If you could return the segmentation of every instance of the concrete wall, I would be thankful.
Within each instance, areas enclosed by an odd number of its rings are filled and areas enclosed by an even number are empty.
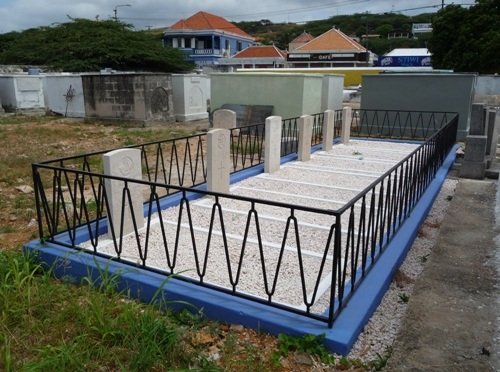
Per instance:
[[[108,121],[118,122],[133,126],[147,126],[167,124],[175,122],[173,107],[172,84],[171,74],[103,74],[101,75],[83,75],[82,79],[85,107],[85,114],[87,118],[91,118]]]
[[[208,97],[207,90],[207,76],[199,74],[173,74],[172,79],[174,113],[176,120],[182,122],[209,118],[208,117],[207,104]]]
[[[224,104],[269,105],[274,106],[274,115],[286,118],[298,117],[305,114],[313,114],[322,112],[321,104],[323,75],[303,74],[245,73],[227,73],[225,74],[211,74],[211,111],[219,108]]]
[[[500,75],[480,75],[477,79],[474,101],[476,103],[484,103],[491,106],[500,106]]]
[[[342,110],[343,98],[344,75],[335,75],[323,75],[322,96],[322,102],[321,111],[332,110]]]
[[[5,75],[0,77],[0,100],[4,109],[8,111],[13,111],[27,109],[45,109],[45,105],[43,93],[42,81],[42,77],[38,75]]]
[[[43,77],[43,90],[46,107],[51,111],[70,117],[81,118],[85,117],[85,107],[83,93],[82,79],[80,75],[47,75]]]
[[[474,92],[474,88],[477,76],[473,74],[447,74],[443,73],[431,74],[410,74],[399,73],[395,74],[363,75],[363,85],[361,97],[361,109],[372,110],[434,111],[458,112],[460,116],[459,121],[458,140],[463,141],[467,135],[470,124],[470,113]]]

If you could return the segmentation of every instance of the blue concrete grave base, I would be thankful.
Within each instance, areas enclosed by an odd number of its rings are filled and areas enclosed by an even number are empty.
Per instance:
[[[196,311],[200,310],[208,317],[222,322],[236,324],[277,335],[281,333],[299,337],[306,334],[325,335],[324,345],[329,351],[342,355],[347,355],[351,348],[381,301],[391,282],[394,274],[404,260],[414,240],[455,160],[456,147],[449,155],[419,202],[403,225],[354,293],[345,307],[335,321],[332,328],[328,328],[326,323],[295,314],[285,310],[275,308],[174,278],[137,268],[84,252],[49,243],[42,243],[38,240],[30,242],[24,246],[25,253],[35,253],[40,261],[52,268],[55,276],[80,283],[83,278],[91,278],[98,286],[100,275],[107,271],[107,276],[114,275],[118,278],[118,289],[129,295],[146,303],[162,300],[175,310],[186,308]]]

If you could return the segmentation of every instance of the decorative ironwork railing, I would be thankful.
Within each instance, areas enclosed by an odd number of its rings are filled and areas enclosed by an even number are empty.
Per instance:
[[[335,319],[421,197],[455,143],[459,115],[438,114],[441,125],[417,133],[433,133],[410,154],[342,207],[336,210],[326,210],[237,195],[210,192],[195,187],[205,182],[207,177],[204,150],[204,134],[134,146],[142,153],[143,180],[104,175],[100,159],[105,151],[39,163],[32,165],[40,237],[44,241],[109,257],[127,264],[166,274],[178,273],[177,280],[196,281],[200,285],[323,321],[331,327]],[[231,130],[233,172],[262,163],[263,136],[262,124]],[[140,229],[135,226],[132,233],[124,237],[111,221],[110,196],[106,184],[111,179],[121,184],[121,227],[125,218],[144,217],[144,227]],[[130,189],[140,186],[144,198],[143,209],[134,211]],[[283,138],[296,138],[296,119],[284,120]],[[358,113],[360,120],[353,122],[363,133],[374,117]],[[381,132],[377,123],[366,129],[369,135]],[[321,226],[314,231],[316,245],[311,245],[311,224]],[[258,281],[248,279],[249,272],[259,271]],[[297,290],[297,295],[291,303],[287,301],[291,290]],[[285,271],[294,273],[292,280],[283,281]],[[174,194],[178,200],[172,204],[167,196]],[[390,113],[391,118],[402,117],[396,113]],[[406,127],[398,134],[406,137]],[[322,116],[318,115],[314,122],[321,122]],[[409,134],[418,132],[410,126]],[[215,261],[214,256],[224,257]]]

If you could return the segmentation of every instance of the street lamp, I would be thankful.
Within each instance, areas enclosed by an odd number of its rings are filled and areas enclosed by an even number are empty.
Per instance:
[[[129,4],[125,4],[121,5],[116,5],[114,9],[114,17],[116,22],[118,22],[117,12],[117,8],[120,7],[130,7],[133,5]]]

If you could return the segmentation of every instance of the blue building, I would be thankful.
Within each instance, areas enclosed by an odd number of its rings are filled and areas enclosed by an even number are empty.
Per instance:
[[[218,65],[220,59],[230,57],[241,51],[249,46],[253,45],[254,38],[223,18],[206,12],[199,12],[188,18],[180,20],[164,31],[163,36],[164,45],[182,50],[186,55],[186,61],[193,62],[199,68],[209,65]]]

